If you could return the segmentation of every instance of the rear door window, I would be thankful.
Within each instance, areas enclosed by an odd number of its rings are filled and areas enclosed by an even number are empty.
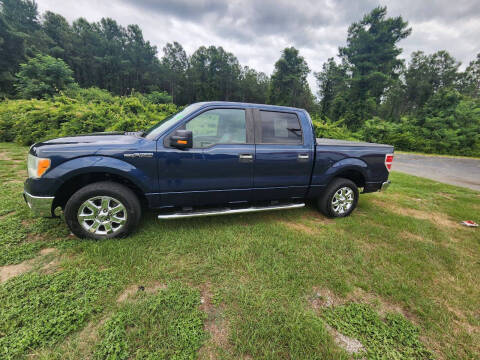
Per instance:
[[[296,114],[292,113],[268,111],[260,110],[260,140],[256,143],[269,144],[302,144],[303,140],[302,131],[299,120]]]

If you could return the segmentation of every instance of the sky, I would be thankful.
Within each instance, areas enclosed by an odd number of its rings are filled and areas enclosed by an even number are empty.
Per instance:
[[[97,21],[104,17],[112,18],[122,25],[137,24],[142,28],[145,39],[157,46],[160,58],[165,43],[175,41],[180,42],[190,56],[199,46],[222,46],[225,50],[233,53],[242,65],[247,65],[270,75],[283,49],[290,46],[296,47],[307,62],[311,71],[309,82],[315,93],[316,87],[313,72],[320,71],[324,62],[330,57],[337,57],[338,47],[345,45],[348,27],[378,5],[387,6],[389,16],[402,16],[412,29],[412,34],[398,44],[403,49],[402,58],[408,60],[412,51],[423,50],[426,54],[445,49],[465,66],[480,52],[480,0],[403,0],[378,2],[371,0],[243,0],[59,0],[36,0],[40,13],[49,10],[64,16],[70,23],[81,16],[90,21]]]

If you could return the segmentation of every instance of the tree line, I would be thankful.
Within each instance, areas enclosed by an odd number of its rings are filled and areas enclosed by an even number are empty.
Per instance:
[[[319,86],[320,110],[321,114],[333,120],[343,119],[348,126],[355,129],[361,127],[365,121],[375,116],[391,120],[399,121],[403,115],[412,114],[418,115],[424,113],[426,105],[437,95],[452,91],[465,96],[478,99],[480,95],[480,53],[470,63],[463,72],[459,70],[461,64],[444,49],[429,55],[421,51],[413,52],[407,64],[398,57],[402,51],[396,43],[410,35],[411,29],[401,17],[387,19],[386,8],[378,7],[368,14],[359,22],[351,25],[348,30],[347,45],[339,48],[339,62],[332,58],[323,64],[322,70],[315,74]]]
[[[118,95],[129,95],[138,92],[154,103],[172,102],[180,106],[197,101],[220,100],[268,103],[306,108],[312,113],[320,136],[332,136],[392,143],[401,149],[431,152],[452,152],[470,155],[480,153],[480,53],[461,71],[459,62],[444,49],[428,55],[421,51],[414,52],[407,61],[401,59],[402,50],[398,43],[410,35],[412,30],[402,17],[388,17],[386,7],[377,7],[348,28],[346,45],[338,48],[338,57],[329,59],[314,73],[318,86],[317,96],[313,95],[306,78],[312,70],[296,48],[290,47],[282,51],[271,76],[240,64],[235,56],[221,47],[201,46],[190,56],[178,42],[167,43],[159,54],[157,48],[144,38],[139,25],[122,26],[108,17],[92,23],[80,17],[71,24],[61,15],[48,11],[40,16],[35,0],[0,0],[0,98],[40,98],[51,97],[66,89],[97,87]]]
[[[61,59],[72,71],[71,76],[81,88],[95,86],[119,95],[126,95],[135,91],[146,93],[157,91],[168,91],[175,103],[180,105],[209,99],[266,102],[269,79],[265,74],[240,64],[236,57],[222,48],[213,46],[199,48],[189,57],[178,42],[167,43],[163,49],[163,55],[159,59],[157,48],[144,38],[142,31],[138,25],[130,25],[125,28],[112,19],[104,18],[97,22],[89,22],[81,17],[70,25],[62,15],[47,11],[40,17],[35,0],[0,0],[0,51],[1,57],[0,96],[11,97],[18,94],[18,74],[22,64],[37,58],[36,70],[42,64],[50,62],[52,67],[54,62],[45,56]]]

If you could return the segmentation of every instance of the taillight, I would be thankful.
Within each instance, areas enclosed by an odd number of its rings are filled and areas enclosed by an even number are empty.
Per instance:
[[[392,166],[394,155],[392,154],[386,154],[385,159],[385,165],[388,171],[390,171]]]

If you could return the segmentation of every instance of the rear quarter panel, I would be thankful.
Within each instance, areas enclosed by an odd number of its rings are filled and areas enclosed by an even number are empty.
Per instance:
[[[363,175],[366,184],[371,183],[381,183],[387,180],[389,173],[385,165],[385,155],[393,153],[393,147],[388,145],[354,145],[342,144],[322,145],[321,141],[317,141],[316,152],[311,184],[312,188],[311,194],[315,195],[326,187],[332,179],[349,170],[357,171]]]

